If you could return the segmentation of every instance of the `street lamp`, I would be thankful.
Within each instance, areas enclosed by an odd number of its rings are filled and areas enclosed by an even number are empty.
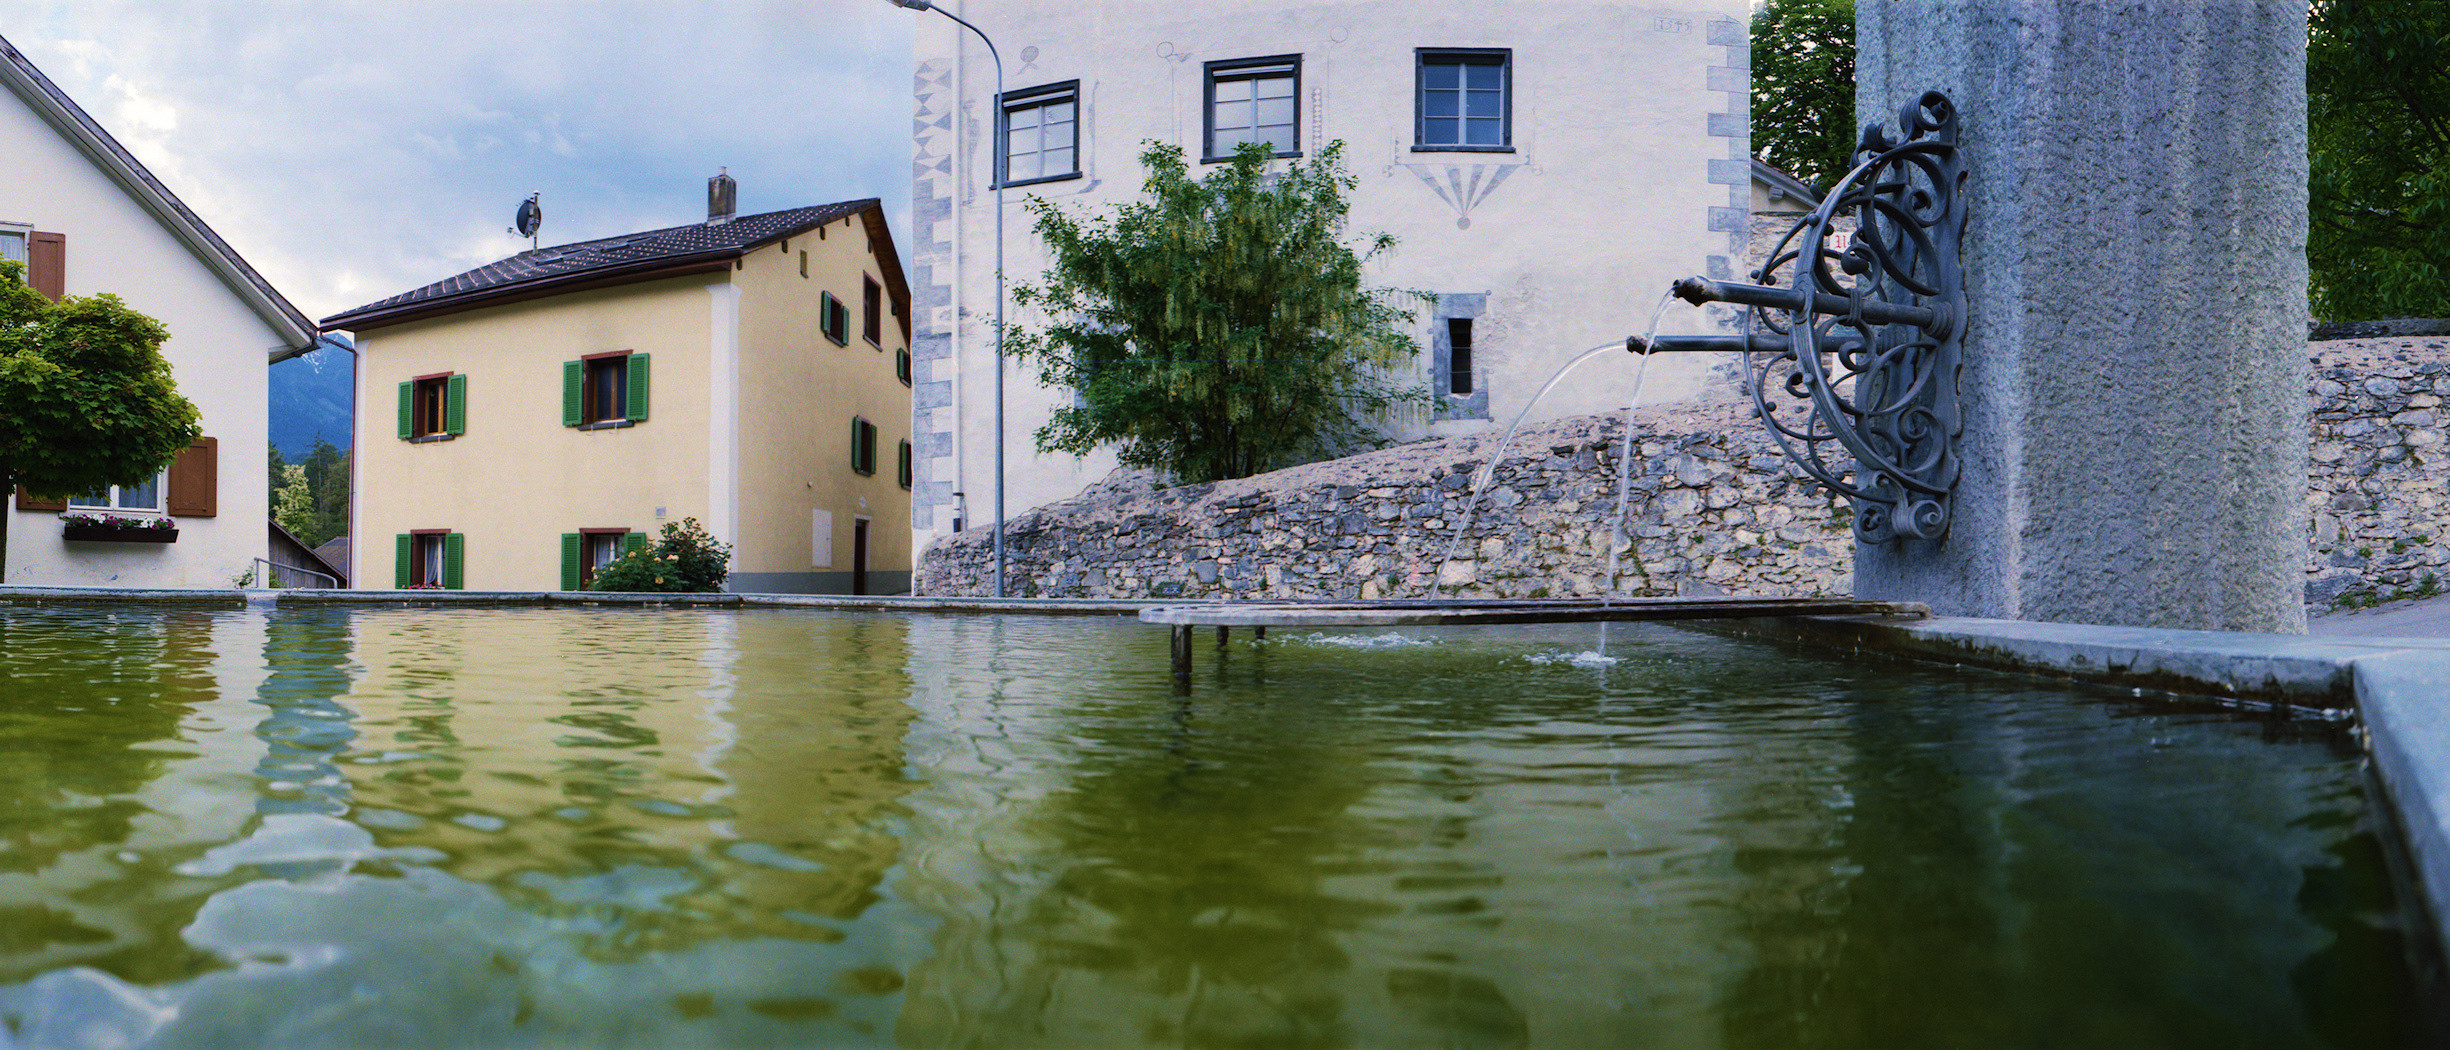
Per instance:
[[[1004,182],[1001,157],[989,158],[995,193],[996,254],[995,259],[996,296],[993,338],[995,373],[994,389],[995,467],[993,544],[995,555],[994,597],[1006,597],[1005,474],[1004,317],[1005,289],[1004,234]],[[1000,149],[1002,73],[1000,57],[991,39],[973,24],[933,4],[932,0],[889,0],[898,6],[916,11],[936,11],[972,32],[986,45],[996,70],[995,112],[989,117],[996,132],[991,135],[991,148]]]

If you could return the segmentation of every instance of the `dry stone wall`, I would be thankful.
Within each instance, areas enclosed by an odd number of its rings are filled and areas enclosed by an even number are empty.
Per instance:
[[[1607,586],[1623,429],[1622,417],[1577,417],[1526,426],[1512,441],[1482,501],[1469,499],[1473,477],[1496,446],[1496,434],[1428,441],[1244,479],[1119,495],[1110,490],[1021,514],[1008,522],[1007,592],[1018,596],[1223,598],[1556,597],[1600,594]],[[1843,594],[1849,589],[1850,511],[1809,489],[1737,405],[1721,404],[1659,413],[1642,421],[1635,447],[1627,545],[1617,548],[1619,593]],[[924,595],[982,594],[992,589],[992,550],[986,529],[939,539],[925,557],[918,585]]]
[[[1579,417],[1526,426],[1510,445],[1490,490],[1475,511],[1466,499],[1473,475],[1496,445],[1496,434],[1427,441],[1233,481],[1152,491],[1146,476],[1111,482],[1077,500],[1021,513],[1009,521],[1007,590],[1019,596],[1150,598],[1560,597],[1599,594],[1607,585],[1622,417]],[[2312,611],[2434,592],[2450,568],[2450,338],[2330,340],[2309,344],[2313,367],[2307,601]],[[1635,594],[1843,595],[1849,592],[1852,545],[1849,508],[1806,483],[1754,422],[1747,407],[1728,401],[1645,411],[1638,423],[1627,542],[1620,550],[1617,591]],[[993,568],[989,530],[974,529],[940,539],[925,555],[916,585],[922,595],[990,594]]]
[[[2307,600],[2312,611],[2436,593],[2450,570],[2450,424],[2450,338],[2437,336],[2312,342],[2314,408],[2310,422],[2309,549]]]

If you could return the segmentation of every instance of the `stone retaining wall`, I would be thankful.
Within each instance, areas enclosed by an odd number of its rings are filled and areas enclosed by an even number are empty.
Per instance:
[[[1088,497],[1019,514],[1009,521],[1007,589],[1014,596],[1113,598],[1557,597],[1598,594],[1606,585],[1622,417],[1580,417],[1530,425],[1514,439],[1482,507],[1466,509],[1470,481],[1496,443],[1496,434],[1427,441],[1245,479],[1169,489],[1118,492],[1113,484]],[[2450,339],[2404,338],[2309,343],[2314,365],[2307,603],[2315,610],[2430,592],[2450,570],[2450,452],[2443,399],[2450,396]],[[1628,547],[1620,556],[1617,590],[1637,594],[1844,595],[1851,589],[1850,510],[1810,488],[1738,403],[1727,402],[1646,410],[1638,424]],[[915,593],[936,596],[989,594],[994,570],[988,529],[940,538],[923,557]]]
[[[2450,396],[2450,339],[2437,336],[2329,341],[2311,343],[2314,371],[2310,448],[2308,605],[2313,611],[2435,593],[2450,574],[2450,442],[2445,442],[2445,398]]]

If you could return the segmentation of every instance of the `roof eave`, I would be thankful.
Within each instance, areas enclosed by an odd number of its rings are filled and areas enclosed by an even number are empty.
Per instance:
[[[384,307],[357,310],[327,317],[321,323],[322,330],[360,332],[482,308],[587,290],[721,270],[744,254],[741,250],[729,248],[677,257],[662,257],[617,267],[601,268],[547,276]]]
[[[0,80],[97,165],[159,221],[273,329],[284,345],[269,352],[271,364],[302,355],[317,346],[317,326],[275,289],[125,149],[4,38],[0,36]]]

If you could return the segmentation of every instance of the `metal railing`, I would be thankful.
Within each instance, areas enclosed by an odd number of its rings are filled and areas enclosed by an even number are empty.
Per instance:
[[[261,558],[256,558],[252,560],[258,569],[264,586],[277,589],[298,588],[340,588],[344,586],[343,581],[336,575],[319,570],[274,562]],[[296,580],[299,575],[320,578],[330,583],[301,583]]]

